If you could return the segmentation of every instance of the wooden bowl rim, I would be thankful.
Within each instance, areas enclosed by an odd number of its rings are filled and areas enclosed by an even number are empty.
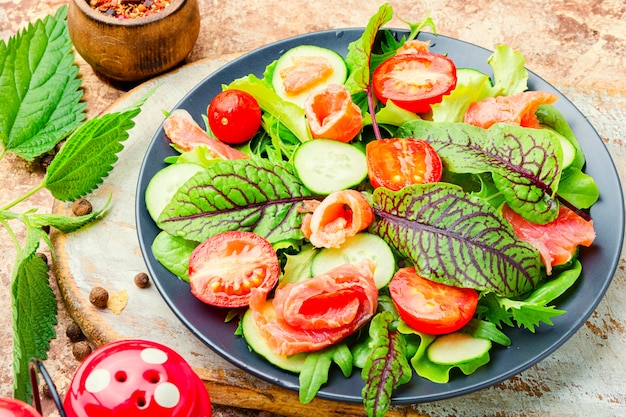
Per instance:
[[[84,14],[90,19],[106,25],[131,27],[142,26],[157,21],[161,20],[181,9],[187,2],[187,0],[172,0],[167,7],[155,13],[153,13],[147,16],[123,19],[119,19],[106,15],[90,6],[87,0],[72,0],[81,11]]]

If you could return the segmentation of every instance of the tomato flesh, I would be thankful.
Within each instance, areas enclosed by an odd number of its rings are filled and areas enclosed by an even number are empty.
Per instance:
[[[395,138],[376,140],[368,143],[366,147],[366,155],[368,170],[368,175],[371,183],[375,188],[384,187],[396,191],[408,185],[437,182],[441,179],[442,171],[442,162],[437,152],[427,141],[411,138]]]
[[[216,306],[233,308],[247,306],[249,302],[251,288],[258,288],[268,292],[276,285],[279,275],[279,262],[275,251],[270,243],[262,237],[251,232],[235,231],[229,231],[214,236],[206,240],[194,249],[190,257],[189,266],[189,277],[192,294],[205,303]]]
[[[411,328],[424,333],[435,335],[451,333],[460,329],[470,321],[476,310],[478,302],[478,293],[475,289],[454,287],[428,280],[418,275],[413,267],[399,269],[389,284],[390,295],[401,317]]]
[[[388,59],[376,68],[372,76],[374,92],[378,99],[385,103],[390,100],[403,109],[416,113],[424,113],[429,111],[431,105],[441,102],[443,96],[449,93],[456,87],[456,67],[452,60],[442,55],[429,53],[410,53],[397,55]]]
[[[251,139],[259,129],[261,125],[261,112],[260,107],[257,101],[253,96],[246,92],[240,90],[232,89],[223,91],[214,97],[209,106],[207,114],[208,118],[209,126],[214,135],[221,141],[230,144],[241,144]]]

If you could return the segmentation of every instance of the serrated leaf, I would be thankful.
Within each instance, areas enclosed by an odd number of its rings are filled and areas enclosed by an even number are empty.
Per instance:
[[[85,215],[73,217],[55,214],[39,214],[35,213],[22,216],[25,223],[29,224],[32,227],[37,227],[50,226],[55,228],[64,233],[69,233],[79,229],[92,222],[109,208],[112,196],[110,196],[105,205],[105,206],[98,210]]]
[[[502,300],[503,305],[511,312],[513,318],[517,323],[519,327],[525,328],[534,333],[537,326],[542,322],[551,326],[553,325],[551,318],[564,314],[565,311],[556,309],[554,306],[546,306],[537,304],[525,303],[524,302],[520,303],[506,298]]]
[[[244,159],[218,162],[190,178],[177,192],[162,212],[158,220],[159,227],[171,234],[186,239],[201,242],[214,235],[228,230],[242,230],[254,232],[264,237],[272,243],[292,239],[298,240],[304,238],[300,229],[302,216],[298,209],[303,201],[311,198],[311,192],[303,186],[295,173],[292,165],[287,163],[274,163],[261,159]]]
[[[415,120],[400,127],[397,133],[398,137],[415,137],[427,140],[437,151],[447,169],[457,173],[474,173],[491,172],[496,186],[504,196],[509,206],[529,221],[542,224],[554,220],[558,214],[558,203],[555,197],[561,175],[562,151],[557,138],[548,129],[531,129],[513,125],[498,123],[487,129],[477,127],[462,123],[434,123],[422,120]]]
[[[19,253],[13,272],[11,287],[11,295],[13,322],[13,341],[14,397],[29,402],[31,397],[31,388],[29,376],[29,361],[33,358],[45,359],[50,345],[50,340],[57,336],[54,327],[56,323],[57,304],[54,293],[49,284],[48,268],[44,261],[35,254],[39,244],[40,239],[44,234],[42,230],[37,228],[27,228],[27,241],[24,247]]]
[[[63,201],[72,201],[87,194],[96,188],[109,173],[118,158],[117,153],[123,149],[122,142],[129,137],[128,131],[134,126],[134,117],[138,115],[140,110],[137,106],[123,112],[116,112],[93,118],[83,125],[70,136],[59,153],[55,157],[48,168],[42,184],[49,190],[56,199]]]
[[[370,326],[370,334],[373,348],[362,371],[362,378],[366,382],[362,392],[363,400],[368,416],[383,416],[387,411],[390,405],[393,392],[397,387],[410,381],[412,375],[412,371],[407,359],[404,354],[404,346],[402,336],[397,330],[391,330],[390,326],[394,320],[393,315],[389,312],[382,312],[373,317]]]
[[[540,258],[536,249],[517,238],[511,225],[502,218],[494,208],[483,200],[464,193],[458,186],[444,183],[433,183],[406,187],[397,192],[378,187],[373,194],[373,207],[378,220],[371,226],[371,231],[379,235],[398,252],[412,262],[420,275],[431,280],[459,287],[472,288],[481,291],[490,291],[503,295],[513,295],[525,293],[536,286],[540,277]]]
[[[4,148],[2,152],[12,152],[29,161],[50,150],[80,124],[85,118],[85,103],[81,103],[82,93],[78,71],[66,22],[67,6],[61,6],[55,17],[49,16],[30,25],[24,30],[9,39],[8,44],[0,41],[0,95],[4,103],[0,107],[0,141]]]

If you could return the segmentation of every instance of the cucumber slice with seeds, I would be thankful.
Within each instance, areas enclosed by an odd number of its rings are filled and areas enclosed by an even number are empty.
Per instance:
[[[335,191],[351,188],[363,182],[367,176],[367,163],[365,153],[353,145],[329,139],[314,139],[301,144],[293,156],[293,164],[300,179],[307,188],[320,195],[327,195]]]
[[[145,194],[146,207],[151,218],[156,222],[162,211],[171,200],[178,189],[190,178],[198,172],[204,169],[202,166],[192,163],[181,163],[173,164],[166,167],[157,172],[152,178],[146,187]]]

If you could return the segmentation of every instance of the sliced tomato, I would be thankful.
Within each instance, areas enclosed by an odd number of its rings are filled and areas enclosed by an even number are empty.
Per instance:
[[[345,264],[308,280],[288,284],[276,290],[274,300],[266,301],[266,293],[255,290],[249,304],[261,333],[267,338],[270,348],[279,355],[290,355],[302,352],[310,352],[320,350],[337,342],[352,334],[368,322],[377,309],[378,292],[374,280],[375,263],[367,259],[355,264]],[[273,309],[266,308],[266,302],[272,302],[274,314],[266,314]]]
[[[464,122],[480,127],[487,128],[496,123],[505,123],[517,125],[524,127],[539,128],[540,124],[535,113],[540,105],[545,104],[551,104],[557,100],[557,96],[552,93],[540,91],[526,91],[508,96],[488,97],[479,102],[473,103],[469,106],[464,118]]]
[[[319,138],[332,139],[344,142],[349,142],[361,131],[363,118],[360,108],[353,102],[350,94],[344,85],[334,84],[329,84],[324,88],[313,93],[305,100],[305,112],[313,138]]]
[[[418,275],[413,267],[399,269],[389,284],[390,295],[402,319],[413,329],[432,335],[447,334],[458,330],[467,324],[471,319],[476,311],[478,300],[478,294],[476,290],[468,288],[459,288],[431,281]]]
[[[452,60],[442,55],[427,53],[402,53],[386,60],[375,69],[372,77],[374,93],[384,104],[390,99],[398,106],[406,110],[416,113],[424,113],[429,111],[431,105],[441,102],[443,96],[450,93],[455,87],[457,81],[456,68]]]
[[[221,307],[237,308],[248,305],[252,288],[267,293],[276,285],[280,272],[278,259],[275,251],[270,243],[262,237],[251,232],[237,231],[229,231],[214,236],[206,240],[194,249],[189,260],[189,276],[191,291],[193,295],[205,303]]]
[[[437,152],[427,141],[411,138],[394,138],[377,140],[368,143],[366,147],[366,155],[368,170],[368,175],[371,183],[375,188],[384,187],[396,191],[408,185],[415,184],[437,182],[441,179],[442,171],[442,162]]]
[[[373,211],[368,201],[362,193],[352,189],[333,192],[329,195],[319,204],[310,202],[305,203],[313,213],[307,213],[303,219],[302,228],[303,234],[315,247],[337,248],[349,238],[368,227],[374,219]]]
[[[502,209],[502,213],[505,219],[511,223],[517,236],[534,247],[539,251],[548,275],[552,273],[552,267],[565,264],[570,261],[576,252],[578,246],[590,246],[595,238],[595,233],[592,220],[587,221],[565,206],[560,206],[558,215],[556,219],[546,224],[535,224],[526,220],[505,204]]]
[[[259,129],[261,125],[261,112],[260,107],[256,99],[251,94],[240,90],[233,89],[223,91],[218,94],[212,99],[207,112],[209,126],[214,135],[221,141],[230,144],[239,144],[244,143],[251,139]]]
[[[246,159],[250,157],[226,144],[212,138],[200,127],[186,110],[181,109],[177,109],[168,116],[163,125],[164,130],[166,135],[171,142],[183,151],[189,151],[199,146],[206,146],[211,154],[214,158],[229,159]]]

